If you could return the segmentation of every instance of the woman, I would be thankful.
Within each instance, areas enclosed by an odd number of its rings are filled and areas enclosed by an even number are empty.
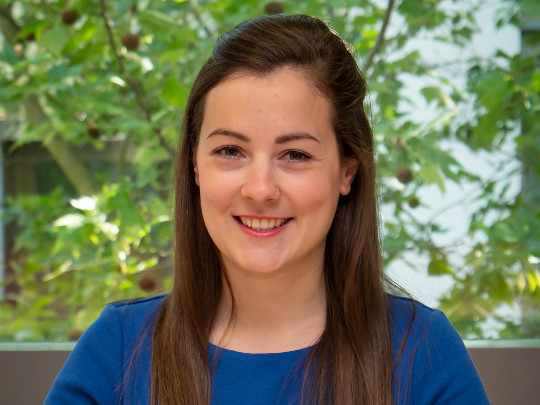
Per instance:
[[[186,109],[176,166],[176,248],[174,288],[169,295],[110,305],[82,337],[53,386],[45,403],[258,404],[393,404],[484,404],[488,401],[479,378],[461,340],[442,313],[386,293],[380,254],[376,206],[374,150],[371,130],[363,106],[366,84],[344,42],[321,21],[305,15],[264,17],[242,23],[217,41],[211,56],[201,70],[193,86]]]

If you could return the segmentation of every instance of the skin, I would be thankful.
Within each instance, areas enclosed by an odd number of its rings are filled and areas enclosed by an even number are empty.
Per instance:
[[[208,93],[199,142],[194,162],[196,182],[200,189],[201,205],[205,225],[219,251],[233,290],[236,308],[234,328],[228,330],[232,302],[228,290],[224,291],[210,340],[229,349],[246,352],[277,352],[297,349],[312,344],[324,328],[325,317],[323,263],[326,236],[331,225],[340,195],[348,195],[357,162],[341,159],[331,123],[331,105],[300,72],[282,68],[264,78],[241,73],[221,83]],[[285,219],[285,224],[272,230],[260,231],[271,227],[273,219],[277,225]],[[242,223],[241,218],[246,222],[255,220],[251,228]]]

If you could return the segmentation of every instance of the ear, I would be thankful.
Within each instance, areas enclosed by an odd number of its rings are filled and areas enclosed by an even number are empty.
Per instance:
[[[194,176],[196,185],[200,187],[199,180],[199,174],[198,170],[196,154],[195,154],[193,158]]]
[[[340,195],[348,195],[351,189],[351,185],[357,173],[358,163],[357,159],[345,159],[341,167],[341,174]]]

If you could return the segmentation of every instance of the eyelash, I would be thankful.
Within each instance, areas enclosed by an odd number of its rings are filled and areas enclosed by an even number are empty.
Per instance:
[[[235,159],[239,157],[237,155],[233,156],[229,155],[225,155],[224,152],[228,150],[232,150],[236,152],[236,153],[240,153],[239,149],[237,147],[233,146],[224,146],[214,150],[211,154],[220,157],[218,158],[227,159]]]
[[[299,163],[306,163],[312,160],[312,156],[304,152],[299,151],[295,150],[288,150],[284,155],[284,156],[289,155],[289,159],[291,154],[296,154],[300,156],[300,158],[296,159],[290,159],[290,161],[296,164]]]
[[[289,161],[294,164],[302,163],[306,163],[313,159],[313,157],[307,153],[296,150],[290,150],[285,152],[282,156],[289,156]],[[235,159],[242,157],[237,155],[225,155],[226,150],[233,151],[238,154],[241,154],[241,151],[237,147],[233,146],[224,146],[216,149],[212,151],[212,155],[214,155],[220,158],[230,160]],[[296,159],[292,159],[292,154],[298,155]]]

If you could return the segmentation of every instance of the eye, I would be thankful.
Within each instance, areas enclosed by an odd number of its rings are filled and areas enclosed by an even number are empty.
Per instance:
[[[312,157],[306,153],[300,151],[294,150],[290,150],[292,151],[288,151],[284,154],[284,158],[285,157],[292,162],[297,163],[304,163],[309,161],[313,158]]]
[[[212,152],[212,155],[215,155],[221,158],[228,159],[233,159],[238,158],[243,156],[238,148],[234,146],[225,146],[217,149]]]

